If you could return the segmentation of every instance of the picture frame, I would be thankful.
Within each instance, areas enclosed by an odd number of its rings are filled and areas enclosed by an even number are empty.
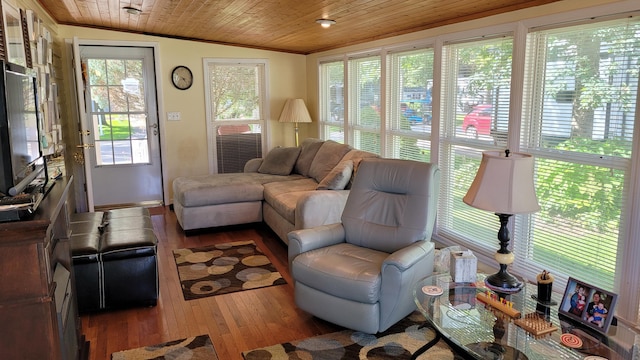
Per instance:
[[[2,1],[2,19],[5,32],[6,58],[7,62],[13,64],[26,68],[27,66],[27,61],[25,53],[25,47],[22,23],[22,19],[20,11],[11,4],[5,1]]]
[[[614,312],[617,299],[617,294],[605,290],[573,278],[569,277],[562,301],[558,310],[559,314],[561,314],[600,333],[606,334],[614,316]]]

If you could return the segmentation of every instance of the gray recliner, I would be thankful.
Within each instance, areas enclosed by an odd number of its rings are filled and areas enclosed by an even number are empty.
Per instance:
[[[363,159],[360,164],[344,209],[340,223],[289,232],[288,256],[290,268],[295,284],[295,301],[298,307],[320,318],[347,328],[373,334],[385,330],[412,312],[416,307],[413,297],[413,288],[418,280],[432,273],[434,257],[434,245],[430,240],[435,220],[440,176],[437,165],[406,160],[373,158]]]

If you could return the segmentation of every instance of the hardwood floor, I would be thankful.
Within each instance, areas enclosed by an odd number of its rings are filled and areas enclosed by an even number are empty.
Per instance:
[[[293,298],[293,288],[287,262],[287,247],[266,225],[259,224],[219,229],[210,229],[186,236],[178,224],[174,213],[167,207],[151,208],[152,219],[158,240],[158,258],[160,294],[157,306],[149,308],[139,308],[86,315],[82,316],[82,331],[90,343],[89,358],[93,360],[110,359],[113,352],[204,334],[209,334],[220,360],[243,359],[241,352],[252,349],[339,330],[337,326],[318,319],[296,308]],[[288,284],[215,296],[202,299],[185,301],[182,294],[172,250],[241,240],[253,240],[266,254],[286,280]]]

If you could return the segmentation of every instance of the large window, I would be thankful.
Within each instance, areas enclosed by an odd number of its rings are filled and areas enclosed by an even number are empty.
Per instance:
[[[205,90],[207,98],[207,124],[211,173],[229,173],[242,172],[245,164],[249,159],[262,157],[265,117],[267,66],[266,62],[251,60],[205,59],[205,67],[206,83]]]
[[[319,66],[320,78],[320,129],[322,138],[350,144],[355,148],[372,152],[383,156],[422,161],[430,161],[432,106],[433,69],[434,52],[432,48],[397,50],[360,57],[354,56],[344,60],[332,60],[322,61]],[[386,76],[386,90],[382,89],[383,72]]]
[[[387,110],[386,125],[387,133],[385,151],[387,157],[416,160],[417,161],[430,161],[430,137],[432,116],[433,56],[433,48],[408,51],[392,52],[387,56]]]
[[[321,93],[333,91],[327,87],[337,85],[345,91],[329,93],[338,99],[335,104],[347,104],[346,119],[334,118],[339,129],[345,129],[344,142],[358,148],[375,152],[387,157],[436,162],[442,171],[438,213],[434,239],[444,245],[461,245],[471,249],[483,260],[495,265],[493,255],[498,248],[497,233],[500,223],[494,214],[467,206],[462,201],[478,169],[482,152],[491,150],[525,152],[535,156],[535,183],[541,211],[513,216],[509,225],[512,250],[517,257],[510,270],[532,281],[543,268],[556,275],[556,291],[564,288],[567,277],[574,277],[621,295],[617,312],[622,318],[637,323],[640,304],[640,280],[634,275],[639,271],[640,201],[639,135],[634,125],[637,118],[640,63],[640,18],[634,15],[598,17],[575,12],[562,25],[546,24],[545,18],[423,40],[435,44],[432,48],[416,42],[411,50],[399,51],[383,47],[364,59],[344,54],[344,59],[320,64],[320,74],[325,79],[331,68],[346,69],[346,76],[335,75],[339,84],[320,81]],[[320,97],[320,108],[328,106],[327,97]],[[322,132],[325,139],[337,131]]]
[[[356,148],[378,154],[381,154],[381,139],[380,135],[381,129],[381,94],[380,90],[381,70],[381,61],[380,56],[369,57],[350,60],[348,69],[349,95],[348,107],[349,125],[349,133],[352,137],[351,143]]]
[[[493,37],[495,38],[444,44],[443,49],[442,96],[440,142],[440,166],[442,173],[440,204],[438,215],[438,231],[444,236],[448,236],[474,250],[495,251],[498,246],[496,236],[499,225],[498,218],[493,214],[473,208],[463,203],[462,200],[475,176],[480,163],[482,151],[504,149],[509,119],[509,91],[513,46],[513,38],[509,36]]]
[[[525,100],[521,138],[521,149],[536,156],[536,188],[542,210],[531,216],[531,225],[523,228],[522,235],[527,240],[518,253],[520,259],[516,263],[533,269],[550,268],[565,274],[578,274],[598,286],[607,289],[614,289],[619,254],[626,248],[620,238],[623,221],[622,212],[631,166],[631,157],[640,64],[640,20],[632,19],[545,30],[533,31],[529,34],[525,84]]]
[[[333,140],[337,142],[344,143],[345,139],[345,110],[344,83],[344,61],[329,61],[320,65],[321,101],[322,106],[320,111],[321,133],[323,138]]]

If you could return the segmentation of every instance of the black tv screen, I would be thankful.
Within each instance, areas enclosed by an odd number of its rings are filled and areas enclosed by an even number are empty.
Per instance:
[[[31,76],[19,72],[6,70],[3,65],[2,98],[0,109],[0,135],[1,169],[3,173],[0,179],[0,192],[8,195],[12,192],[17,193],[21,192],[44,168],[40,144],[39,122],[37,108],[35,79]]]

